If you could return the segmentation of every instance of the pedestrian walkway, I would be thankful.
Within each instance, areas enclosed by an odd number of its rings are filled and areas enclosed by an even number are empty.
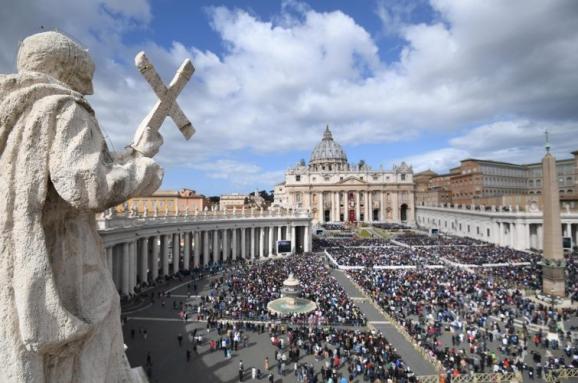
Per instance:
[[[436,374],[436,370],[432,364],[421,356],[414,348],[412,344],[405,338],[397,330],[373,304],[367,300],[360,300],[366,298],[356,285],[355,285],[342,270],[333,269],[332,274],[337,280],[350,298],[355,300],[356,304],[367,318],[369,325],[382,332],[389,342],[394,345],[404,361],[409,365],[416,375],[432,375]]]

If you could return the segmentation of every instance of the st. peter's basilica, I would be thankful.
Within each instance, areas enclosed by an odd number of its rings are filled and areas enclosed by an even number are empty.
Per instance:
[[[327,126],[320,142],[315,146],[308,164],[302,161],[285,172],[285,181],[275,187],[275,205],[288,209],[303,209],[311,211],[314,223],[365,222],[381,222],[413,224],[415,215],[413,169],[404,162],[388,171],[381,169],[375,170],[362,161],[358,164],[350,164],[341,145],[334,141],[331,131]]]

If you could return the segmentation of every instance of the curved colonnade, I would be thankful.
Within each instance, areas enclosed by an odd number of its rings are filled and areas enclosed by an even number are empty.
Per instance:
[[[154,281],[158,278],[170,276],[176,273],[240,258],[252,260],[277,256],[277,240],[291,240],[291,253],[311,252],[311,218],[308,213],[287,211],[243,212],[239,213],[218,211],[213,211],[200,214],[156,217],[130,216],[116,216],[100,217],[97,221],[106,252],[104,260],[121,295],[132,295],[139,284]]]

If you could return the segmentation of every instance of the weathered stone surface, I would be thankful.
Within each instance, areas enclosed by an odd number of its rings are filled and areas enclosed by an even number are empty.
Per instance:
[[[47,32],[28,37],[22,44],[17,58],[18,74],[0,76],[0,382],[70,383],[75,382],[134,382],[134,377],[125,358],[121,331],[119,297],[103,259],[105,253],[95,225],[95,213],[116,205],[130,197],[150,194],[160,186],[163,171],[153,160],[133,151],[119,154],[109,152],[93,111],[83,96],[92,92],[92,78],[94,66],[88,52],[62,34]],[[152,152],[156,152],[162,140],[157,132],[149,132],[143,143]]]

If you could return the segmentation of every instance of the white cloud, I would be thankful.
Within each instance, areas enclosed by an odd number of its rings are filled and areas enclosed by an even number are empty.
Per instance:
[[[226,159],[220,159],[213,162],[206,162],[192,165],[193,168],[201,171],[207,174],[210,178],[226,180],[236,187],[244,189],[248,187],[254,186],[261,189],[268,188],[283,178],[284,170],[266,171],[256,164]]]
[[[446,173],[451,168],[459,165],[459,161],[469,156],[467,151],[455,148],[442,148],[444,149],[434,150],[417,155],[408,157],[404,160],[412,165],[414,172],[420,172],[428,169],[440,173]]]
[[[476,127],[467,132],[450,140],[450,147],[434,150],[404,159],[411,163],[416,171],[431,169],[437,172],[446,173],[451,168],[458,166],[460,161],[467,158],[472,158],[501,161],[522,164],[540,162],[545,152],[545,133],[547,129],[553,154],[559,159],[570,158],[571,152],[578,149],[576,138],[578,131],[578,122],[549,122],[524,120],[518,119],[487,124]]]

